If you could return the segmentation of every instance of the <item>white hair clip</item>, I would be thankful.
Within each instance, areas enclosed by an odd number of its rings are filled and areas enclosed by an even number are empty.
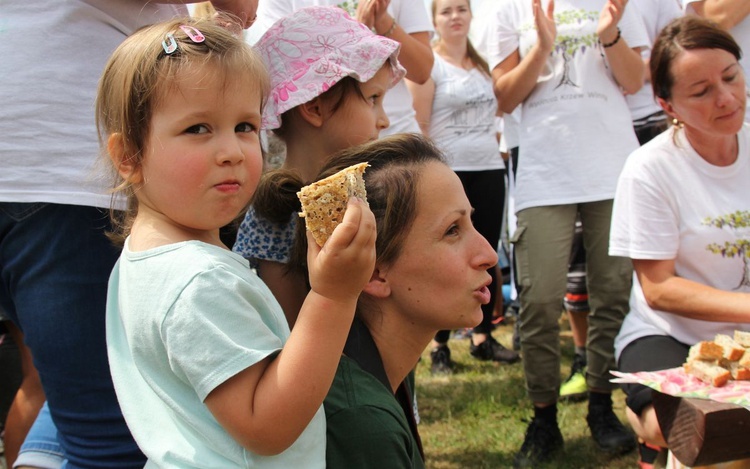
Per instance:
[[[162,41],[162,46],[166,54],[170,54],[174,53],[177,49],[177,43],[172,33],[168,34],[166,39]]]

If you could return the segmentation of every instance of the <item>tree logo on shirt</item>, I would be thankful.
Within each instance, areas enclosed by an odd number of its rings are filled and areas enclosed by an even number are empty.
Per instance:
[[[583,53],[589,48],[595,47],[598,43],[598,39],[595,33],[585,34],[577,34],[579,24],[586,22],[597,24],[599,19],[600,13],[597,11],[588,11],[580,9],[573,9],[555,13],[554,17],[558,32],[552,54],[560,54],[563,60],[563,72],[559,84],[554,88],[556,89],[564,85],[579,88],[581,87],[573,81],[570,75],[570,61],[578,53]],[[533,22],[527,29],[535,29]],[[564,34],[566,30],[572,34]],[[566,28],[566,25],[571,27]]]
[[[732,241],[726,241],[723,245],[716,243],[709,244],[706,249],[715,254],[720,254],[726,258],[733,258],[738,257],[742,259],[743,263],[743,270],[740,283],[735,289],[737,290],[746,287],[750,287],[750,239],[742,238],[738,236],[736,240]],[[702,224],[722,229],[729,229],[733,231],[750,228],[750,211],[738,211],[715,218],[707,217]]]

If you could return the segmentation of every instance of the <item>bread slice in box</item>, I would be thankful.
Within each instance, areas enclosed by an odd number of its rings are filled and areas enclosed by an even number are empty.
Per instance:
[[[717,387],[721,387],[727,383],[731,377],[731,372],[728,370],[720,366],[714,361],[708,361],[696,359],[693,359],[684,364],[683,367],[686,373],[690,374],[705,382]]]
[[[738,360],[738,364],[743,367],[748,368],[750,368],[750,350],[746,350],[742,357]]]
[[[745,353],[745,348],[728,335],[722,334],[717,334],[714,339],[715,343],[722,347],[723,351],[723,357],[731,361],[738,361]]]
[[[318,245],[322,247],[331,235],[336,226],[342,222],[349,198],[355,196],[367,203],[365,183],[362,176],[368,163],[361,163],[346,168],[326,178],[303,187],[297,194],[302,206],[302,211],[298,215],[305,218],[306,228],[310,231]]]
[[[722,358],[725,350],[719,345],[712,341],[702,341],[690,347],[688,357],[688,361],[695,360],[718,360]]]
[[[740,363],[736,361],[730,361],[726,360],[728,361],[722,362],[722,366],[730,371],[733,380],[750,380],[750,369],[744,366],[740,365]]]
[[[750,331],[734,330],[734,340],[742,346],[746,348],[750,348]]]

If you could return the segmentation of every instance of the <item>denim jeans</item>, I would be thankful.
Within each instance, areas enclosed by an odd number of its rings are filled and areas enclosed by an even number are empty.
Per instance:
[[[46,401],[19,451],[18,457],[14,463],[14,467],[31,467],[39,469],[60,469],[66,462],[63,451],[60,445],[57,430],[51,419],[48,405]]]
[[[107,210],[90,207],[35,203],[16,203],[0,202],[0,304],[8,315],[23,331],[41,378],[51,414],[69,468],[86,467],[118,468],[143,467],[145,459],[132,438],[123,418],[116,397],[110,375],[105,343],[105,309],[108,277],[119,253],[104,234],[110,227]]]

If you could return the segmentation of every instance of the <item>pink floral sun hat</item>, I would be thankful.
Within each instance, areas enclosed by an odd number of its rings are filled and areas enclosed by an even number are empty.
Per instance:
[[[366,26],[352,18],[343,10],[337,7],[312,6],[297,10],[291,15],[277,21],[261,38],[255,46],[267,66],[271,83],[271,91],[264,110],[262,128],[275,129],[281,125],[280,116],[286,111],[311,100],[325,92],[344,77],[350,76],[360,82],[365,82],[371,79],[387,61],[390,66],[393,78],[392,87],[405,75],[405,69],[396,61],[401,44],[388,38],[374,34]]]

